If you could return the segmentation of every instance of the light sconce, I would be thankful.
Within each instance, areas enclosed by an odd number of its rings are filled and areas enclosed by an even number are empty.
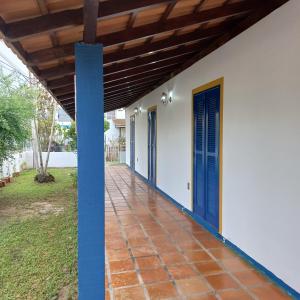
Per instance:
[[[135,107],[134,110],[134,114],[137,115],[141,113],[142,112],[142,108],[140,107]]]
[[[164,92],[163,92],[161,97],[161,101],[163,104],[167,104],[167,94]]]
[[[166,104],[171,103],[173,102],[172,91],[169,91],[168,94],[164,92],[162,94],[161,98],[161,102],[166,105]]]

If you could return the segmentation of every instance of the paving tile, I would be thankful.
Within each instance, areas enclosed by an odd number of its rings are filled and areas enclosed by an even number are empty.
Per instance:
[[[199,272],[203,275],[208,275],[223,272],[223,270],[217,262],[213,261],[208,261],[206,262],[202,262],[194,263],[194,265]]]
[[[244,285],[247,286],[254,286],[268,284],[269,282],[263,275],[254,270],[244,270],[246,271],[236,272],[232,274]]]
[[[134,270],[134,265],[131,259],[127,259],[127,260],[116,261],[112,261],[109,263],[110,267],[110,269],[111,273],[115,273],[127,271]]]
[[[249,300],[253,299],[246,291],[242,290],[223,290],[225,291],[220,291],[218,294],[221,300]]]
[[[192,278],[176,280],[176,284],[179,290],[183,296],[188,296],[194,294],[206,293],[210,291],[210,289],[203,279],[202,279],[199,277],[190,277]]]
[[[135,286],[137,287],[132,287],[124,288],[114,289],[115,300],[143,300],[147,298],[145,298],[144,289],[140,286]]]
[[[175,279],[182,279],[196,276],[198,275],[193,269],[190,265],[186,264],[182,264],[184,265],[177,265],[169,266],[168,268],[169,272],[174,278]]]
[[[109,276],[105,276],[106,299],[110,300],[110,295],[108,287],[113,288],[115,300],[135,300],[152,299],[193,300],[252,299],[255,294],[255,300],[278,300],[290,298],[258,272],[254,269],[202,227],[180,211],[176,207],[134,175],[124,166],[111,166],[106,168],[105,215],[106,266]],[[141,285],[140,279],[144,281],[145,285]],[[134,259],[130,258],[133,253]]]
[[[205,251],[201,250],[196,250],[198,251],[186,251],[185,254],[190,262],[211,261],[209,260],[213,260],[212,259]]]
[[[128,238],[128,242],[130,247],[149,246],[150,246],[149,240],[147,238],[143,237],[130,237],[132,238]]]
[[[152,269],[157,268],[161,266],[161,263],[158,257],[156,256],[149,256],[147,257],[140,257],[136,258],[137,263],[139,267],[141,270],[148,269]]]
[[[136,247],[131,249],[134,257],[135,257],[152,256],[157,254],[157,253],[152,247],[151,249],[148,245],[148,247]]]
[[[109,261],[116,261],[130,259],[130,257],[129,253],[127,249],[119,249],[117,250],[108,250],[107,252]]]
[[[207,277],[206,278],[210,285],[216,290],[228,289],[232,288],[236,289],[240,287],[239,286],[237,282],[229,275],[225,273],[221,273],[221,274],[212,275]]]
[[[184,251],[201,250],[202,250],[202,247],[196,242],[191,239],[191,237],[190,236],[189,240],[183,241],[181,240],[180,239],[178,243],[180,248]]]
[[[120,287],[135,285],[139,283],[138,280],[137,275],[135,271],[131,271],[129,272],[114,274],[111,275],[112,283],[113,288]]]
[[[151,300],[156,300],[167,299],[178,296],[177,292],[172,282],[166,282],[162,283],[158,283],[146,286],[148,292]]]
[[[225,247],[220,247],[222,248],[209,249],[209,253],[216,259],[223,259],[234,258],[236,256],[232,251]]]
[[[270,285],[258,287],[251,288],[251,292],[253,292],[259,299],[260,300],[279,300],[292,299],[291,297],[286,294],[283,293],[280,289],[275,286],[271,284]]]
[[[141,270],[140,273],[145,284],[154,283],[156,282],[167,281],[169,280],[169,276],[167,272],[161,267],[160,268],[152,269]]]
[[[208,249],[217,248],[223,248],[225,247],[224,244],[213,237],[210,237],[212,238],[202,240],[201,243],[204,247]]]
[[[225,259],[221,261],[223,265],[228,271],[235,272],[239,271],[250,270],[251,269],[250,265],[249,265],[244,261],[238,257],[234,257],[236,258]]]
[[[166,253],[162,253],[161,255],[162,259],[167,266],[169,266],[177,264],[182,264],[186,263],[186,261],[183,255],[177,251],[176,252]]]
[[[186,297],[186,300],[219,300],[215,295],[214,293],[210,293],[202,295],[197,294],[199,295],[193,295]]]

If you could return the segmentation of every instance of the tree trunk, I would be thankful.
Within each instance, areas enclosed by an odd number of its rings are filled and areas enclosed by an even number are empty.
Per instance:
[[[47,174],[47,171],[49,159],[51,148],[54,132],[55,120],[56,109],[56,105],[57,104],[53,103],[53,114],[52,119],[51,130],[49,138],[48,148],[46,160],[45,165],[45,174]]]
[[[44,174],[47,172],[45,172],[43,164],[42,151],[40,142],[39,137],[37,126],[36,119],[34,119],[34,124],[36,136],[36,139],[38,148],[40,168],[40,174],[46,175]]]

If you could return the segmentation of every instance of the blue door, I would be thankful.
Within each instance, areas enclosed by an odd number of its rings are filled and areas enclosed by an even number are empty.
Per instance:
[[[156,131],[157,133],[156,126],[157,126],[156,121],[156,110],[153,110],[148,112],[148,179],[151,184],[155,186],[156,184]]]
[[[135,117],[134,115],[130,117],[130,166],[134,171],[135,169]]]
[[[219,230],[219,159],[220,137],[220,85],[194,95],[194,190],[193,201],[194,213],[199,216],[216,229]]]

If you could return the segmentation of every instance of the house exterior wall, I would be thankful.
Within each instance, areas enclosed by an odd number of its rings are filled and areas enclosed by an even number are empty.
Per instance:
[[[192,89],[224,76],[223,143],[223,190],[222,235],[293,288],[300,291],[300,259],[300,239],[297,238],[299,225],[300,205],[299,187],[300,151],[300,74],[300,29],[300,1],[292,0],[232,40],[126,109],[126,127],[130,125],[129,119],[137,105],[142,108],[142,112],[136,116],[136,131],[135,166],[138,173],[147,178],[147,108],[157,104],[157,187],[188,209],[192,207],[192,191],[187,189],[187,183],[192,181]],[[162,93],[172,90],[174,102],[164,106],[160,101]],[[130,130],[126,130],[127,144],[126,163],[130,165]]]

